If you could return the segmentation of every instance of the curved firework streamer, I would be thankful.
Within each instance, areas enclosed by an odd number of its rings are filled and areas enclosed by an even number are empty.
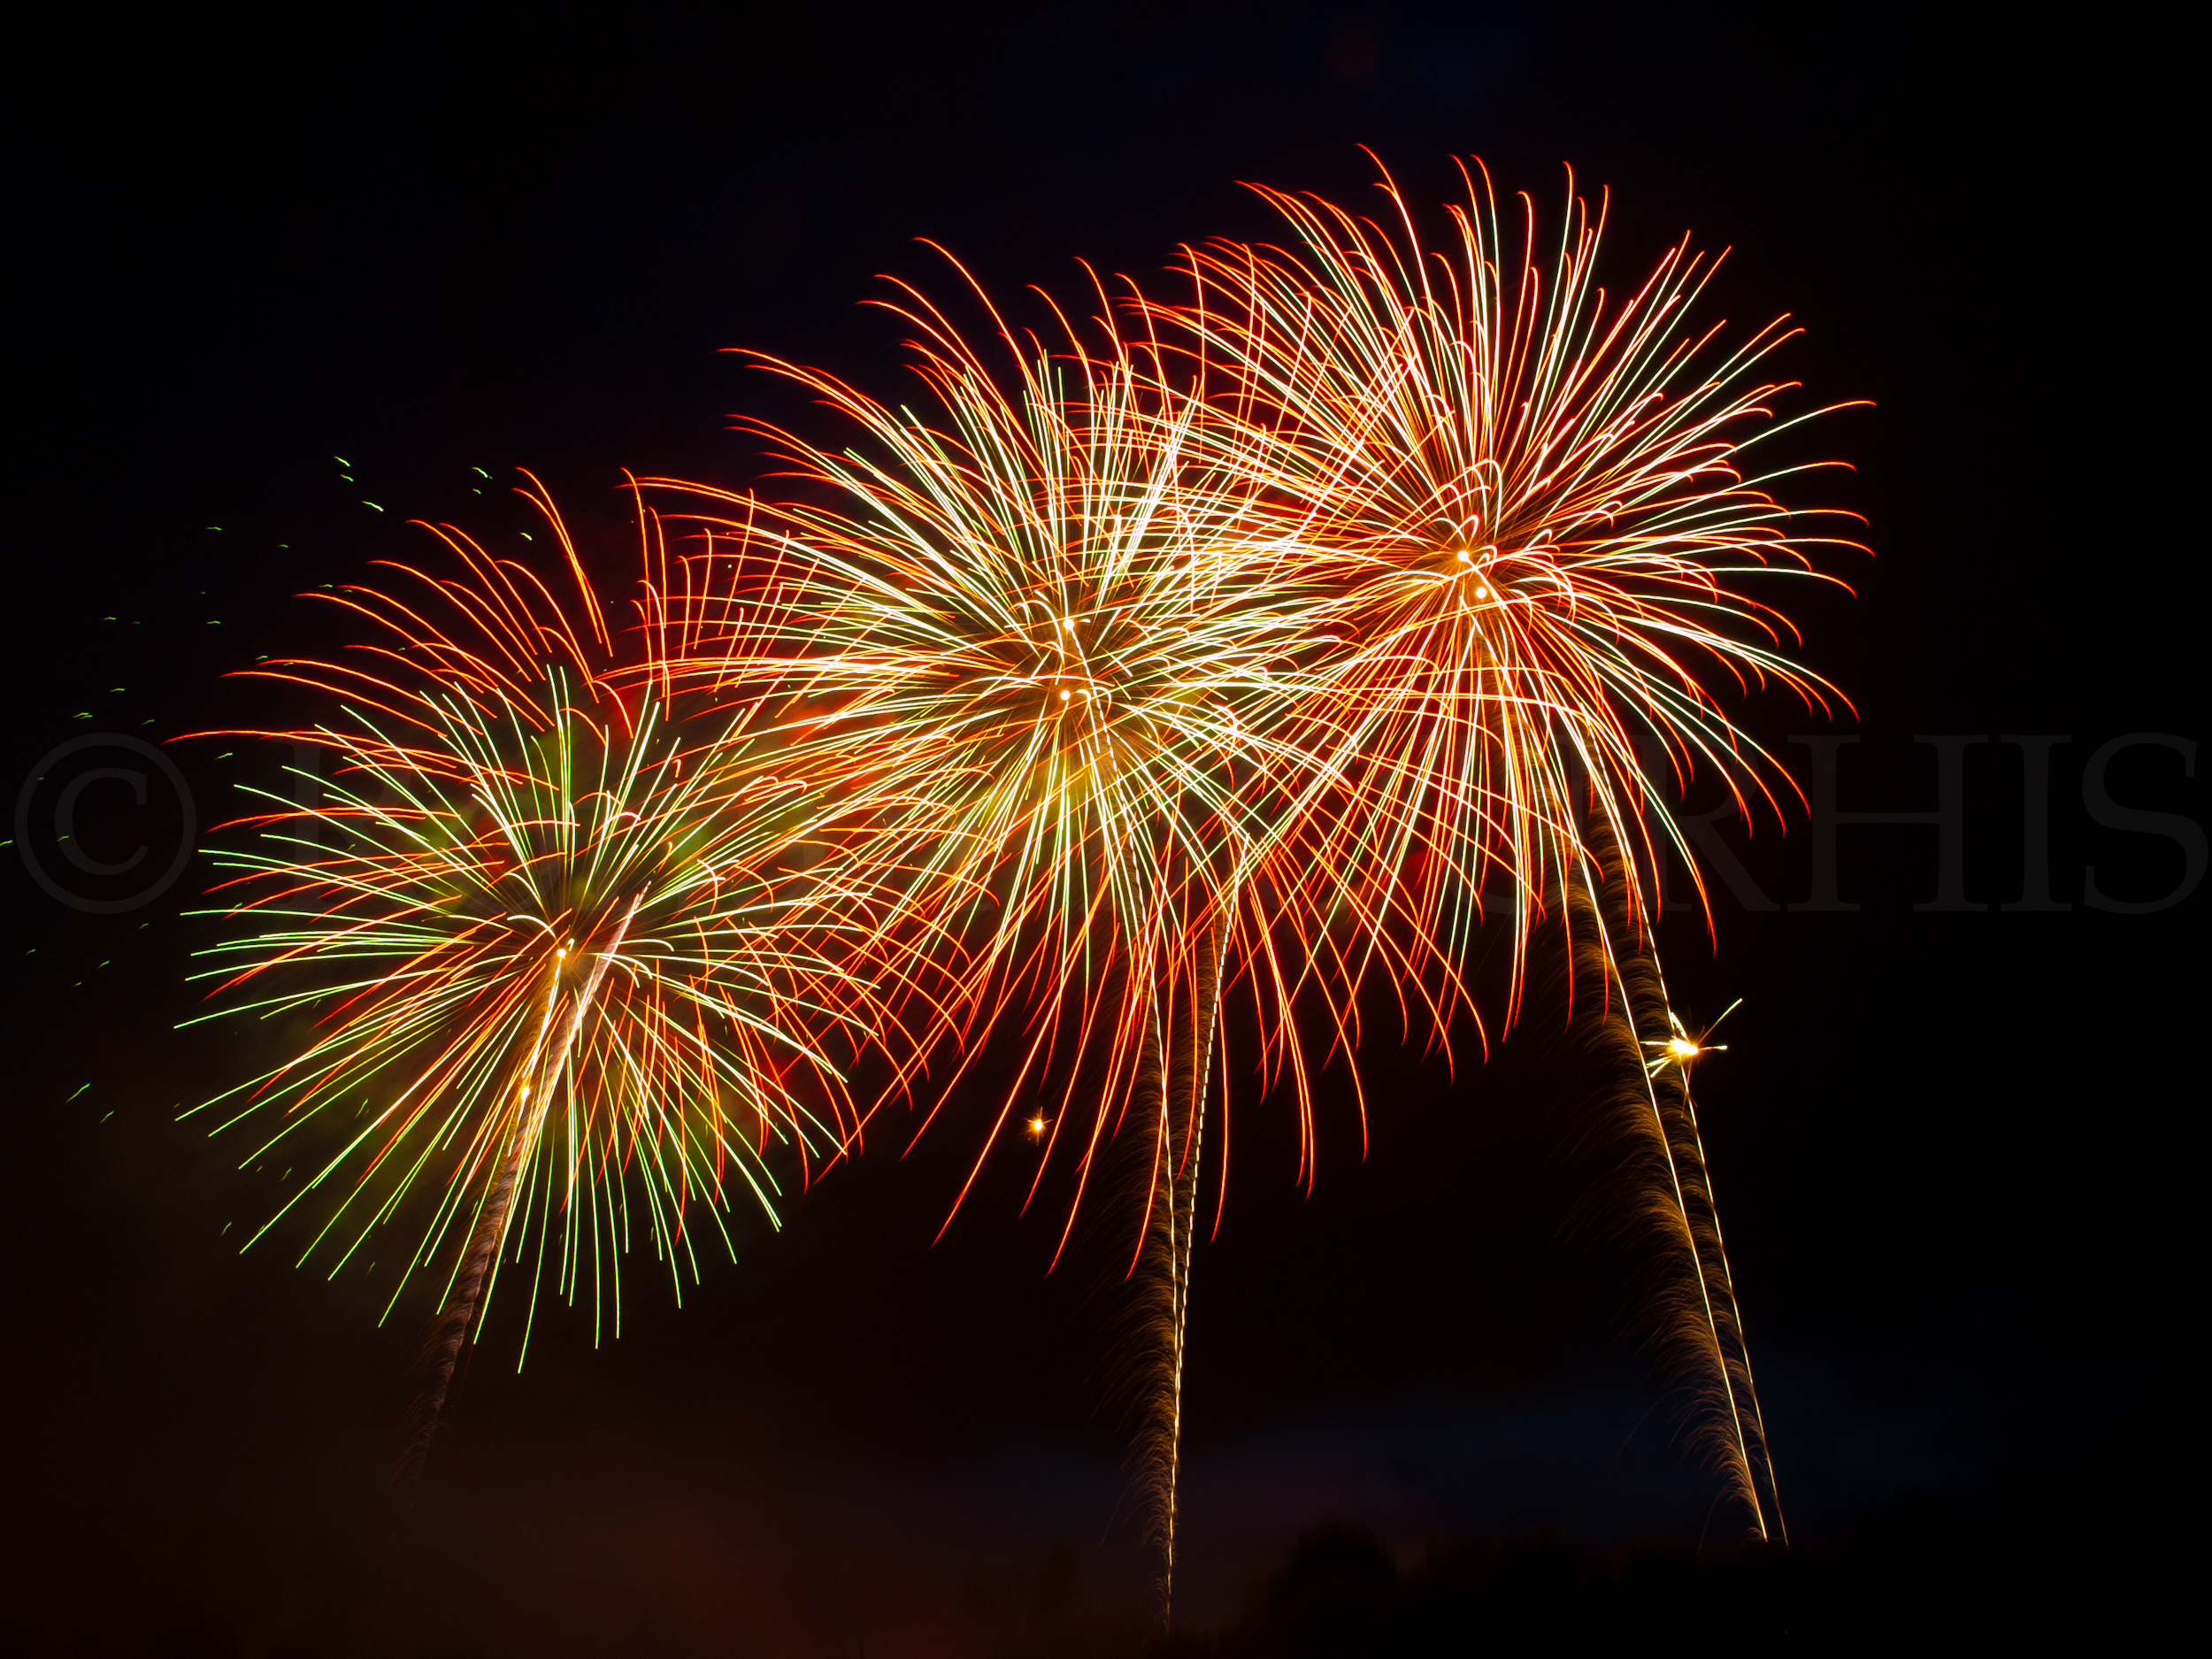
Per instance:
[[[258,833],[216,853],[238,932],[208,953],[224,1008],[202,1018],[250,1017],[286,1033],[291,1051],[280,1064],[199,1109],[256,1136],[245,1165],[283,1153],[303,1179],[250,1244],[288,1219],[309,1219],[299,1260],[323,1259],[333,1276],[392,1227],[409,1253],[386,1310],[426,1271],[441,1284],[441,1309],[400,1473],[419,1471],[460,1347],[504,1265],[528,1271],[532,1313],[543,1279],[619,1333],[621,1256],[645,1243],[677,1287],[697,1273],[701,1227],[734,1254],[724,1211],[742,1194],[774,1220],[777,1194],[844,1151],[858,1123],[828,1046],[849,1050],[884,1027],[889,983],[871,926],[872,866],[817,827],[841,780],[783,753],[769,704],[716,704],[672,687],[664,664],[683,644],[657,528],[640,506],[644,568],[631,626],[612,627],[559,515],[534,479],[528,495],[553,531],[565,566],[551,574],[491,554],[454,527],[433,527],[460,569],[452,576],[394,566],[395,580],[329,595],[374,626],[375,641],[339,663],[282,662],[250,672],[313,689],[333,705],[315,727],[260,733],[320,752],[329,773],[311,805],[266,795],[267,810],[227,826]]]

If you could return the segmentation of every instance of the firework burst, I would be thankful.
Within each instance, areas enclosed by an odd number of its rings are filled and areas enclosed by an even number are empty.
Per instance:
[[[532,1317],[541,1286],[592,1303],[595,1328],[620,1329],[620,1258],[643,1243],[677,1289],[698,1274],[701,1240],[733,1251],[725,1210],[741,1195],[773,1217],[780,1187],[843,1151],[856,1123],[827,1048],[876,1028],[864,882],[812,829],[835,780],[784,762],[764,708],[683,697],[661,670],[683,641],[672,634],[668,564],[648,516],[634,626],[611,626],[558,514],[534,480],[530,495],[565,556],[551,580],[446,527],[435,531],[459,567],[450,577],[396,567],[397,581],[332,595],[375,626],[376,641],[343,663],[278,663],[256,672],[313,689],[335,705],[315,727],[268,733],[326,758],[319,802],[282,802],[238,824],[257,836],[219,854],[237,933],[211,952],[224,1018],[253,1017],[288,1034],[283,1063],[199,1110],[255,1138],[247,1165],[282,1156],[302,1179],[256,1240],[288,1220],[307,1220],[299,1261],[373,1264],[373,1240],[395,1229],[404,1257],[387,1311],[425,1273],[440,1286],[440,1310],[401,1473],[419,1471],[460,1348],[503,1266],[528,1273]]]
[[[1658,838],[1683,845],[1661,794],[1668,771],[1712,766],[1741,795],[1777,772],[1719,707],[1710,684],[1778,683],[1818,703],[1830,690],[1781,654],[1789,624],[1757,591],[1774,576],[1814,577],[1809,555],[1842,541],[1812,530],[1825,516],[1784,507],[1770,491],[1798,468],[1755,469],[1753,447],[1783,428],[1770,405],[1788,387],[1759,378],[1765,357],[1789,335],[1778,322],[1729,349],[1688,314],[1716,265],[1678,244],[1625,296],[1611,303],[1596,280],[1601,222],[1575,199],[1547,267],[1527,199],[1517,261],[1509,257],[1486,174],[1471,174],[1443,250],[1425,247],[1410,211],[1386,176],[1384,220],[1262,188],[1293,234],[1287,249],[1220,242],[1190,251],[1194,300],[1156,314],[1196,336],[1217,418],[1200,428],[1210,460],[1241,474],[1275,516],[1281,588],[1304,595],[1323,657],[1309,659],[1320,687],[1298,743],[1328,757],[1322,769],[1348,782],[1338,817],[1311,816],[1318,850],[1304,867],[1356,871],[1373,914],[1394,913],[1454,961],[1493,904],[1509,917],[1514,942],[1510,1019],[1532,933],[1573,883],[1590,810],[1648,867]]]
[[[1110,1139],[1133,1130],[1148,1154],[1133,1263],[1151,1321],[1142,1406],[1164,1599],[1172,1584],[1182,1379],[1202,1147],[1228,1144],[1227,1095],[1207,1129],[1224,995],[1252,999],[1263,1082],[1293,1081],[1306,1175],[1314,1168],[1310,1051],[1296,1010],[1319,1004],[1332,1057],[1356,1048],[1361,985],[1383,977],[1437,1041],[1477,1005],[1461,964],[1499,911],[1510,941],[1506,1022],[1546,922],[1593,948],[1648,1116],[1732,1465],[1758,1531],[1773,1500],[1764,1444],[1671,1014],[1648,945],[1650,869],[1671,841],[1664,784],[1702,767],[1771,801],[1772,766],[1722,710],[1717,688],[1776,683],[1818,703],[1827,687],[1788,660],[1788,623],[1760,594],[1833,543],[1749,461],[1786,388],[1761,378],[1779,324],[1731,349],[1686,319],[1714,265],[1679,245],[1617,303],[1595,284],[1601,220],[1575,201],[1548,263],[1537,258],[1533,211],[1511,262],[1486,177],[1471,176],[1442,251],[1426,250],[1393,185],[1384,223],[1268,190],[1293,232],[1285,249],[1218,242],[1191,250],[1186,303],[1098,298],[1096,320],[1018,334],[975,288],[995,342],[982,349],[916,289],[898,302],[928,398],[918,414],[814,370],[766,359],[844,429],[826,444],[766,425],[793,486],[769,501],[664,479],[703,550],[672,561],[645,507],[637,626],[612,631],[549,502],[536,498],[568,560],[553,583],[442,530],[464,575],[344,600],[383,631],[373,658],[270,670],[339,699],[331,721],[285,736],[333,758],[329,798],[262,815],[259,846],[228,855],[249,933],[223,948],[216,974],[263,1018],[306,1023],[293,1058],[229,1097],[270,1152],[342,1128],[289,1205],[318,1217],[305,1252],[342,1266],[388,1224],[414,1229],[405,1280],[449,1259],[411,1461],[419,1466],[456,1356],[503,1262],[618,1311],[613,1263],[637,1229],[674,1276],[695,1271],[694,1205],[715,1217],[741,1187],[772,1207],[780,1164],[804,1173],[856,1144],[863,1124],[828,1049],[881,1044],[898,1093],[950,1048],[926,1124],[987,1049],[1007,1058],[956,1213],[994,1152],[1033,1147],[1030,1201],[1056,1165],[1071,1187],[1061,1248]]]
[[[812,711],[793,739],[802,749],[864,757],[873,778],[860,795],[880,845],[895,849],[909,909],[945,918],[972,963],[935,1035],[956,1043],[970,1066],[992,1033],[1017,1029],[1011,1081],[984,1132],[961,1200],[1018,1119],[1036,1149],[1031,1198],[1057,1156],[1071,1171],[1071,1225],[1110,1137],[1133,1125],[1151,1148],[1134,1258],[1158,1317],[1141,1387],[1156,1536],[1171,1573],[1177,1427],[1199,1168],[1224,983],[1240,982],[1259,1009],[1263,1061],[1287,1069],[1305,1105],[1308,1070],[1291,1011],[1311,972],[1305,924],[1278,902],[1324,885],[1279,868],[1284,830],[1331,781],[1277,733],[1305,695],[1310,622],[1270,584],[1281,562],[1262,545],[1245,483],[1194,454],[1194,426],[1210,413],[1164,374],[1157,342],[1116,329],[1103,290],[1095,329],[1060,320],[1053,346],[1014,333],[977,289],[1002,349],[986,357],[939,308],[910,288],[901,305],[933,409],[923,417],[812,370],[770,362],[841,417],[853,442],[837,450],[764,426],[801,482],[780,505],[747,507],[761,582],[790,594],[785,649],[726,664],[697,654],[692,667],[727,690],[769,673]],[[739,527],[703,505],[698,515],[728,536]],[[702,487],[657,481],[712,500]]]
[[[895,849],[909,908],[952,915],[975,965],[958,1002],[959,1039],[985,1033],[1011,1010],[1027,1023],[1016,1076],[984,1137],[986,1155],[1015,1120],[1015,1102],[1048,1086],[1059,1098],[1027,1113],[1042,1165],[1071,1152],[1079,1191],[1168,1013],[1160,999],[1171,984],[1219,976],[1200,959],[1224,949],[1264,959],[1269,921],[1249,897],[1273,879],[1284,803],[1311,784],[1306,757],[1271,735],[1299,694],[1303,622],[1274,604],[1241,488],[1217,489],[1186,450],[1201,409],[1158,375],[1156,347],[1102,329],[1095,349],[1072,325],[1052,350],[993,319],[1008,350],[995,367],[930,302],[909,291],[919,371],[935,403],[935,419],[886,404],[820,372],[770,362],[845,419],[856,442],[837,451],[764,426],[803,483],[796,500],[748,508],[762,583],[789,593],[783,655],[765,650],[733,665],[695,655],[689,668],[733,690],[764,673],[788,685],[810,712],[792,739],[802,749],[866,755],[874,776],[861,795],[883,847]],[[651,481],[711,502],[719,492],[665,479]],[[1102,1055],[1102,1076],[1056,1059]],[[737,526],[705,508],[696,516],[728,534]]]
[[[1763,378],[1764,360],[1790,334],[1778,321],[1732,348],[1689,314],[1717,264],[1678,243],[1630,293],[1612,301],[1596,281],[1602,219],[1574,198],[1547,263],[1526,197],[1517,259],[1501,231],[1488,175],[1474,172],[1442,249],[1431,250],[1387,175],[1382,220],[1262,188],[1291,231],[1287,248],[1217,242],[1189,251],[1192,299],[1149,311],[1155,324],[1189,331],[1216,419],[1199,424],[1196,446],[1217,470],[1240,477],[1276,521],[1277,590],[1300,595],[1317,652],[1302,660],[1315,692],[1284,737],[1340,787],[1294,826],[1310,856],[1296,860],[1428,952],[1446,1010],[1471,1005],[1453,968],[1491,910],[1503,910],[1512,933],[1507,1022],[1521,1001],[1531,941],[1546,918],[1589,933],[1595,844],[1619,896],[1619,925],[1595,932],[1612,982],[1647,957],[1648,872],[1669,841],[1696,871],[1666,804],[1664,786],[1701,767],[1719,772],[1741,803],[1780,772],[1727,717],[1713,688],[1777,684],[1823,706],[1830,689],[1783,654],[1794,634],[1759,587],[1777,576],[1814,577],[1813,554],[1850,542],[1818,533],[1826,515],[1785,507],[1772,492],[1801,468],[1756,466],[1755,446],[1792,424],[1772,413],[1788,387]],[[1647,1066],[1640,1043],[1671,1036],[1663,989],[1655,1006],[1624,1014],[1702,1324],[1697,1342],[1729,1418],[1719,1442],[1757,1532],[1769,1528],[1751,1464],[1765,1449],[1681,1067]]]

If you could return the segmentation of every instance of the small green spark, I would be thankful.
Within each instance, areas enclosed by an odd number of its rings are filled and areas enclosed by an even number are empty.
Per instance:
[[[72,1102],[88,1090],[92,1086],[88,1082],[81,1086],[79,1089],[73,1094],[65,1103]]]

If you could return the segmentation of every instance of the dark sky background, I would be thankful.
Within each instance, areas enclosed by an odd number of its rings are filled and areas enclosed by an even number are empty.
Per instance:
[[[2052,734],[2048,911],[1990,910],[2024,893],[2024,750],[1985,741],[1964,752],[1965,910],[1933,913],[1933,828],[1842,830],[1842,913],[1717,908],[1717,946],[1686,910],[1662,934],[1680,1002],[1697,1014],[1746,998],[1700,1081],[1712,1160],[1794,1531],[1815,1545],[1919,1488],[1980,1516],[2036,1490],[2086,1534],[2131,1525],[2196,1454],[2176,1445],[2174,1362],[2190,1319],[2201,1094],[2180,1057],[2201,1045],[2203,892],[2141,914],[2086,908],[2084,866],[2108,895],[2149,902],[2184,884],[2182,841],[2093,819],[2082,787],[2089,756],[2130,733],[2202,739],[2200,333],[2199,196],[2177,49],[2114,11],[1954,24],[1939,11],[1141,5],[985,12],[695,5],[92,19],[18,34],[11,56],[7,789],[88,732],[171,740],[256,706],[226,672],[325,637],[300,592],[420,549],[416,514],[511,534],[514,467],[537,470],[593,534],[621,528],[620,467],[744,483],[761,467],[733,413],[791,411],[725,347],[761,347],[896,388],[895,330],[857,307],[887,273],[933,277],[932,236],[999,289],[1164,265],[1180,241],[1269,231],[1244,179],[1361,200],[1373,147],[1431,204],[1459,152],[1556,211],[1566,165],[1613,193],[1612,272],[1631,279],[1683,227],[1732,254],[1711,311],[1746,326],[1787,310],[1809,330],[1783,362],[1820,399],[1870,398],[1817,439],[1859,469],[1821,488],[1865,515],[1877,558],[1838,561],[1858,596],[1807,603],[1805,658],[1856,701],[1832,726],[1776,702],[1746,710],[1762,737],[1847,733],[1846,808],[1933,807],[1935,734]],[[933,1248],[968,1141],[879,1139],[673,1308],[641,1271],[622,1340],[594,1353],[585,1315],[541,1317],[526,1371],[500,1321],[467,1370],[412,1509],[381,1488],[419,1328],[375,1325],[375,1296],[234,1246],[272,1194],[173,1114],[260,1064],[244,1033],[186,1031],[204,863],[143,909],[88,915],[56,901],[11,852],[0,874],[10,1047],[11,1501],[1,1633],[101,1651],[434,1654],[900,1652],[1048,1592],[1064,1544],[1102,1630],[1143,1588],[1110,1373],[1119,1234],[1103,1219],[1048,1277],[1054,1225],[992,1183]],[[1367,1156],[1340,1076],[1325,1087],[1318,1179],[1301,1189],[1288,1115],[1247,1098],[1221,1235],[1198,1256],[1189,1364],[1182,1616],[1204,1627],[1322,1518],[1369,1524],[1397,1547],[1531,1525],[1608,1540],[1700,1534],[1712,1496],[1624,1329],[1640,1263],[1576,1207],[1609,1166],[1576,1135],[1595,1082],[1555,999],[1456,1076],[1377,1034]],[[2117,803],[2205,822],[2204,786],[2171,748],[2135,744],[2109,764]],[[144,811],[88,793],[87,843],[169,856],[180,831],[160,779]],[[1803,816],[1738,849],[1775,901],[1811,890]],[[262,757],[173,749],[204,830]],[[35,789],[25,841],[79,896]]]

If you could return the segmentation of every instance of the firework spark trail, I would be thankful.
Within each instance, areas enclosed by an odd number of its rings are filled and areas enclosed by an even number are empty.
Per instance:
[[[1156,1096],[1157,1124],[1148,1174],[1140,1301],[1149,1351],[1139,1375],[1146,1428],[1139,1448],[1145,1492],[1149,1502],[1148,1537],[1161,1555],[1160,1610],[1164,1624],[1171,1609],[1179,1489],[1179,1455],[1184,1366],[1207,1095],[1218,1020],[1221,935],[1216,928],[1201,936],[1187,979],[1171,988],[1162,1018],[1148,1030],[1137,1080],[1141,1097]],[[1164,1023],[1169,1038],[1164,1063],[1159,1033]]]
[[[1593,1022],[1601,1046],[1621,1072],[1614,1104],[1631,1145],[1643,1148],[1631,1176],[1634,1210],[1678,1263],[1679,1277],[1643,1316],[1664,1363],[1710,1408],[1696,1435],[1747,1515],[1750,1532],[1787,1542],[1771,1455],[1689,1081],[1690,1069],[1706,1047],[1686,1032],[1670,1001],[1647,916],[1631,915],[1626,881],[1609,881],[1587,864],[1571,903],[1585,923],[1577,967],[1597,1003]]]
[[[672,686],[664,664],[683,644],[663,541],[641,504],[637,626],[613,632],[557,511],[532,489],[566,564],[551,580],[446,527],[436,532],[461,568],[454,578],[403,569],[400,584],[334,595],[380,635],[341,664],[280,663],[255,671],[336,699],[329,718],[311,729],[250,733],[312,746],[334,763],[314,806],[265,796],[273,810],[238,822],[259,839],[218,852],[238,931],[212,950],[221,1018],[249,1014],[299,1033],[289,1058],[197,1111],[229,1103],[218,1133],[248,1120],[263,1126],[249,1165],[283,1148],[306,1177],[255,1240],[293,1214],[319,1211],[298,1259],[322,1255],[334,1275],[395,1225],[409,1254],[386,1311],[457,1236],[400,1472],[419,1471],[462,1340],[483,1317],[502,1263],[528,1267],[532,1317],[552,1240],[554,1288],[620,1333],[620,1260],[642,1232],[680,1299],[685,1270],[696,1279],[699,1209],[733,1256],[725,1210],[747,1192],[775,1223],[776,1162],[795,1162],[801,1180],[846,1149],[858,1123],[826,1043],[854,1050],[890,1030],[902,970],[873,950],[871,868],[857,849],[819,833],[821,803],[842,795],[841,780],[792,762],[772,734],[773,707],[711,705]]]
[[[1276,591],[1307,595],[1306,727],[1284,741],[1317,752],[1314,771],[1340,784],[1289,826],[1302,856],[1275,867],[1317,872],[1366,924],[1399,926],[1438,982],[1429,1007],[1442,1019],[1471,1006],[1453,967],[1486,918],[1485,875],[1504,874],[1513,944],[1504,1021],[1515,1018],[1532,941],[1548,914],[1588,934],[1632,990],[1649,979],[1657,1004],[1623,1017],[1683,1239],[1695,1342],[1710,1355],[1719,1446],[1761,1532],[1767,1527],[1751,1466],[1767,1455],[1686,1080],[1679,1067],[1645,1069],[1636,1020],[1668,1018],[1655,959],[1612,960],[1613,940],[1583,895],[1594,843],[1620,853],[1607,862],[1640,941],[1651,909],[1642,876],[1669,843],[1697,872],[1661,788],[1702,766],[1720,772],[1740,808],[1782,771],[1727,718],[1707,682],[1780,686],[1824,708],[1831,688],[1782,654],[1788,620],[1751,587],[1777,575],[1816,579],[1814,552],[1859,544],[1808,532],[1771,492],[1806,467],[1753,468],[1754,446],[1801,419],[1776,420],[1771,407],[1791,388],[1754,378],[1789,334],[1778,321],[1731,349],[1687,316],[1717,265],[1678,243],[1626,296],[1612,301],[1594,280],[1602,221],[1574,199],[1548,265],[1537,256],[1535,209],[1525,198],[1517,261],[1509,257],[1486,173],[1476,172],[1442,250],[1432,251],[1386,173],[1382,222],[1257,186],[1292,232],[1287,249],[1221,242],[1187,250],[1191,300],[1145,308],[1155,327],[1187,331],[1215,419],[1197,424],[1192,447],[1219,470],[1241,475],[1275,518]]]

